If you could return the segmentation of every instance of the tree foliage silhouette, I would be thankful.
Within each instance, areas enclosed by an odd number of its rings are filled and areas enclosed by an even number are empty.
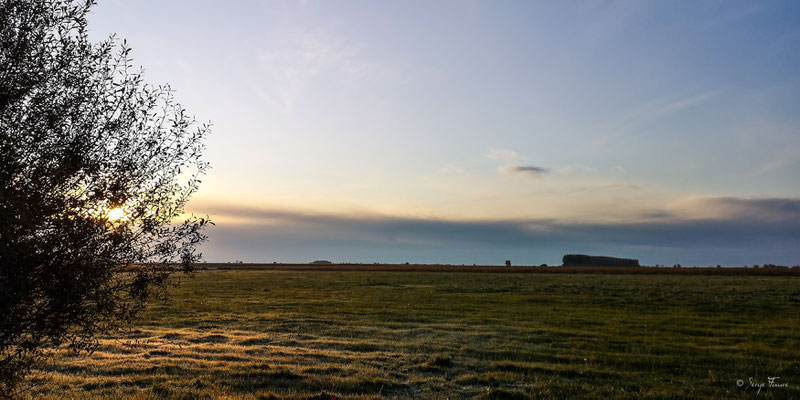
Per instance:
[[[201,156],[209,126],[195,122],[175,100],[170,87],[146,85],[139,70],[132,68],[128,47],[112,38],[94,44],[87,38],[87,14],[93,2],[62,0],[0,0],[0,394],[11,395],[48,348],[67,344],[76,349],[93,349],[97,336],[130,319],[152,295],[163,289],[175,271],[190,272],[200,256],[195,247],[207,237],[202,233],[209,220],[183,215],[183,208],[208,166]]]

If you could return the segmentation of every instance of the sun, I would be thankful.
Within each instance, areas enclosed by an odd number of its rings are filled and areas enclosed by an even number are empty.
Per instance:
[[[126,215],[125,211],[121,208],[114,208],[110,209],[107,215],[107,219],[110,221],[118,221],[124,218]]]

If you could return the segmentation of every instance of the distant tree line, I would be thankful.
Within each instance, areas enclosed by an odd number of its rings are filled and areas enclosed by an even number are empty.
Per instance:
[[[578,254],[569,254],[562,257],[562,264],[565,266],[582,266],[605,267],[639,267],[640,265],[638,259],[631,259],[601,256],[594,256]]]

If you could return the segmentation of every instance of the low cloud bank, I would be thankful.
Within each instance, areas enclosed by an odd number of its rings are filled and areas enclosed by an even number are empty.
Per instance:
[[[520,264],[558,263],[564,253],[595,253],[639,258],[644,264],[750,265],[755,263],[800,264],[800,199],[750,199],[721,197],[696,199],[667,211],[652,211],[659,217],[642,222],[625,222],[601,224],[565,222],[554,220],[522,220],[458,221],[373,215],[350,215],[320,214],[219,205],[204,207],[203,212],[237,219],[248,223],[220,223],[209,232],[211,239],[203,248],[209,261],[231,260],[299,262],[321,257],[339,262],[394,262],[501,263],[504,258],[515,256]],[[721,204],[729,209],[706,217],[699,210],[720,208]]]

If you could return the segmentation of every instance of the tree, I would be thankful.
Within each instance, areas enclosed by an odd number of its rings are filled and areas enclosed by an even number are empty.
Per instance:
[[[203,232],[209,220],[183,214],[184,205],[199,186],[199,177],[210,167],[201,157],[209,125],[196,123],[174,99],[170,87],[144,84],[141,71],[132,68],[128,47],[112,38],[94,44],[87,38],[87,14],[93,2],[65,0],[0,0],[0,395],[10,395],[48,348],[67,344],[77,350],[93,350],[97,335],[119,326],[140,311],[148,298],[164,289],[176,271],[191,272],[200,255],[195,249],[206,237]]]

